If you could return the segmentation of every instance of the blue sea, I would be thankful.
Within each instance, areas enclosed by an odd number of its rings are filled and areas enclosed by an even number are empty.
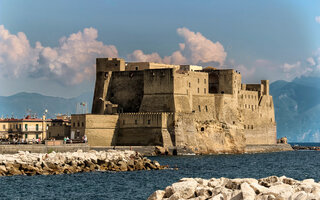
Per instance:
[[[171,167],[178,167],[178,170],[143,171],[127,172],[96,172],[65,175],[35,176],[32,177],[24,176],[0,177],[0,199],[118,199],[122,200],[131,199],[145,199],[156,190],[162,189],[184,177],[197,177],[209,179],[213,177],[217,178],[224,177],[232,178],[243,177],[261,178],[273,175],[290,177],[300,180],[310,178],[320,181],[320,151],[294,151],[292,152],[266,153],[258,154],[226,155],[190,156],[177,156],[149,157],[158,161],[163,165],[168,165]]]

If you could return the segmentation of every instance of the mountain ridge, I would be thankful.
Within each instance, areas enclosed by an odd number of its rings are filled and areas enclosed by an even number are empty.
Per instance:
[[[24,92],[20,92],[9,96],[0,96],[0,114],[4,117],[10,117],[23,118],[27,113],[29,109],[38,116],[42,115],[46,109],[48,110],[47,117],[50,118],[55,118],[57,114],[67,114],[76,113],[76,108],[78,103],[83,102],[88,102],[88,112],[91,112],[91,107],[92,103],[93,93],[89,92],[85,92],[78,96],[77,97],[67,98],[51,96],[47,96],[42,94],[31,92],[33,93]]]

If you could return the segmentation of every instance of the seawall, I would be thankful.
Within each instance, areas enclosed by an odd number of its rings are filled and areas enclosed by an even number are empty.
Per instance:
[[[265,153],[274,152],[289,151],[293,151],[293,150],[290,144],[276,144],[272,145],[247,145],[245,148],[245,153]]]
[[[53,151],[58,152],[75,152],[80,149],[85,152],[89,151],[90,149],[90,147],[86,144],[69,144],[54,146],[47,145],[41,144],[36,144],[32,145],[0,145],[0,154],[14,154],[19,152],[20,151],[28,151],[31,153],[48,153]]]
[[[111,146],[91,147],[87,144],[69,144],[53,146],[47,145],[37,144],[32,145],[0,145],[0,154],[14,154],[20,151],[27,151],[31,153],[48,153],[53,151],[58,152],[75,152],[80,149],[84,152],[91,150],[101,151],[105,151],[113,149],[116,150],[131,150],[136,151],[145,156],[153,156],[157,154],[166,155],[179,155],[194,154],[190,149],[180,148],[170,147],[172,148],[165,148],[153,146]],[[293,150],[290,144],[277,144],[275,145],[247,145],[245,149],[245,153],[265,153],[272,152],[291,151]]]

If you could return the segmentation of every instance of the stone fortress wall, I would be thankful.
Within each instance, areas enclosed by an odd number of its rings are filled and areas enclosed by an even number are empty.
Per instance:
[[[133,146],[146,145],[157,145],[171,147],[188,148],[197,153],[243,152],[246,145],[263,144],[276,144],[276,127],[272,97],[269,93],[269,80],[264,80],[259,84],[242,84],[240,73],[232,69],[217,69],[210,67],[200,70],[199,66],[185,65],[172,65],[144,62],[125,63],[124,59],[114,58],[97,58],[97,66],[96,81],[92,112],[90,117],[107,124],[111,120],[114,124],[98,130],[91,126],[85,126],[83,134],[87,134],[89,143],[94,146],[123,145]]]

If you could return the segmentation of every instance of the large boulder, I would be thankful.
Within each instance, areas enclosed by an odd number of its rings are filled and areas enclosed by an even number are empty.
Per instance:
[[[243,198],[243,200],[254,200],[256,195],[255,191],[252,189],[248,183],[245,182],[241,184],[241,190]]]
[[[162,200],[164,196],[165,192],[166,191],[160,190],[158,190],[154,192],[148,199],[149,200]]]
[[[181,198],[188,199],[186,198],[194,197],[195,191],[197,187],[198,183],[196,180],[192,179],[187,179],[189,180],[183,180],[180,182],[179,182],[172,184],[172,190],[173,194],[175,194]]]

